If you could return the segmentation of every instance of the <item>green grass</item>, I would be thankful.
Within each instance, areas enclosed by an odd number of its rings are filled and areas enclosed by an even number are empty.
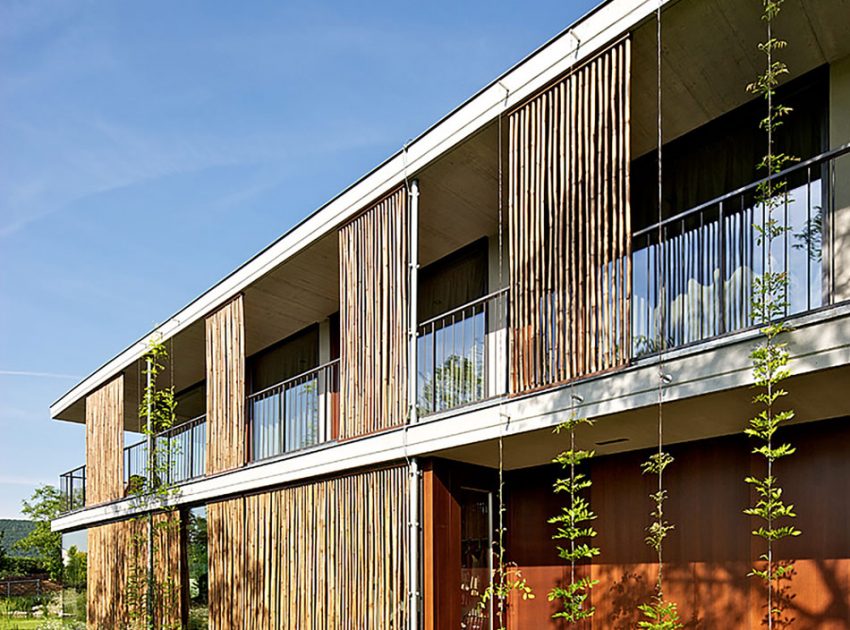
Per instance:
[[[19,619],[0,617],[0,630],[34,630],[41,624],[46,620],[33,618],[31,619]]]

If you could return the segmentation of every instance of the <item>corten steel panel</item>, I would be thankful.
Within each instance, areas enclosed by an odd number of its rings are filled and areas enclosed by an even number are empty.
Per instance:
[[[630,310],[629,110],[630,42],[627,38],[605,51],[509,115],[508,183],[510,252],[512,392],[519,393],[620,366],[628,360]]]
[[[340,438],[345,439],[364,435],[403,424],[407,414],[407,379],[409,264],[409,215],[407,209],[407,191],[403,186],[374,205],[339,231],[340,261],[340,390]]]
[[[751,532],[760,523],[742,513],[754,500],[744,479],[748,474],[764,474],[763,458],[750,454],[755,443],[740,435],[666,447],[676,460],[665,472],[666,516],[675,527],[665,542],[664,596],[677,603],[685,627],[716,628],[760,628],[767,596],[760,581],[746,576],[763,549]],[[799,449],[795,455],[777,462],[775,470],[787,501],[794,504],[801,536],[776,544],[778,558],[795,561],[795,573],[783,584],[785,615],[795,619],[793,628],[846,628],[850,623],[850,502],[846,501],[846,481],[850,476],[850,419],[844,418],[784,428],[777,434],[779,442],[788,441]],[[601,582],[591,590],[591,601],[597,610],[590,628],[635,628],[640,617],[636,607],[652,598],[657,569],[654,552],[644,543],[652,505],[649,495],[656,490],[655,479],[641,474],[640,465],[650,453],[643,451],[597,458],[588,465],[592,479],[591,506],[598,516],[593,525],[598,532],[594,543],[602,551],[589,568],[591,577]],[[565,505],[566,496],[551,493],[552,482],[563,473],[556,467],[547,466],[508,473],[508,559],[517,563],[537,595],[533,601],[510,601],[510,628],[560,627],[551,617],[557,607],[544,596],[552,587],[568,579],[568,566],[557,557],[552,526],[546,522]]]
[[[236,468],[245,464],[246,425],[245,412],[245,339],[243,298],[241,295],[207,317],[206,322],[207,419],[206,438],[206,473],[212,474]]]
[[[123,496],[123,439],[124,417],[124,376],[120,375],[89,395],[86,400],[86,505],[96,505],[104,502],[116,500]]]

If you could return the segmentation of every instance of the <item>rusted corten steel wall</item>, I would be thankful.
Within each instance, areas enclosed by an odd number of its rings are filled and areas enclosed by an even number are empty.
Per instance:
[[[508,179],[511,306],[511,389],[515,394],[621,366],[628,360],[630,308],[629,110],[630,78],[630,41],[626,39],[606,50],[510,114]]]

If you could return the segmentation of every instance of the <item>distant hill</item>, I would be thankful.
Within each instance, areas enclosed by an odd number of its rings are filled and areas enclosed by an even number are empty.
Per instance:
[[[34,552],[23,552],[14,545],[17,541],[27,536],[34,528],[34,523],[30,521],[21,519],[0,519],[0,542],[9,557],[26,558],[36,556]]]

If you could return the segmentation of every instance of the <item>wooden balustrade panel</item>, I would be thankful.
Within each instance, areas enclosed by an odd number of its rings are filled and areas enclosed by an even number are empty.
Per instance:
[[[395,467],[309,483],[208,505],[208,530],[210,569],[210,628],[223,630],[288,629],[299,630],[404,628],[407,622],[408,598],[407,467]]]
[[[123,498],[123,454],[124,406],[124,381],[123,374],[86,396],[86,505],[94,505]]]
[[[403,424],[407,410],[407,364],[409,241],[409,219],[406,188],[399,188],[342,228],[339,233],[340,258],[341,406],[340,439],[360,436]]]
[[[148,547],[148,518],[143,517],[88,528],[87,583],[87,627],[94,630],[121,628],[144,630],[147,590]],[[185,618],[181,589],[182,563],[182,531],[179,513],[175,511],[153,515],[155,593],[154,600],[154,625],[158,628],[180,628]]]
[[[206,322],[207,421],[206,436],[206,474],[212,474],[236,468],[245,464],[246,425],[245,416],[245,342],[243,297],[240,295],[207,317]]]
[[[628,360],[630,309],[630,268],[629,147],[630,41],[623,40],[576,70],[509,115],[509,211],[510,281],[513,298],[511,316],[512,393],[522,392],[617,367]]]

